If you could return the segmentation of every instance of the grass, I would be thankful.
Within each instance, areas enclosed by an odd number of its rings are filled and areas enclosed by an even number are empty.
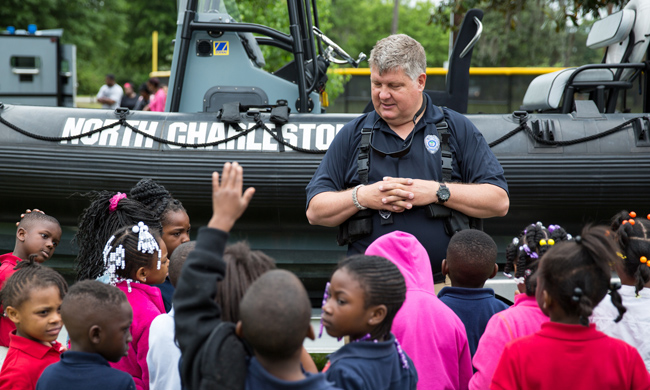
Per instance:
[[[321,353],[310,353],[311,356],[314,361],[319,372],[322,371],[322,370],[326,363],[327,363],[329,354]]]

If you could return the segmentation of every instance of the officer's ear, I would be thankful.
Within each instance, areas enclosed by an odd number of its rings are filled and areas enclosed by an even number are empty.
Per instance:
[[[426,73],[421,73],[416,80],[417,85],[420,92],[424,91],[426,83]]]

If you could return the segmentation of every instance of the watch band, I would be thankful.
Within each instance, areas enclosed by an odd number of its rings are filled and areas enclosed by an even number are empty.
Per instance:
[[[368,208],[363,206],[358,202],[357,193],[359,188],[365,185],[363,184],[359,184],[353,189],[352,194],[352,199],[354,204],[357,208],[359,210],[365,210]]]

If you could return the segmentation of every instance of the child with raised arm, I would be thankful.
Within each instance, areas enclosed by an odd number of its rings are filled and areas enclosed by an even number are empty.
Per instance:
[[[128,355],[118,362],[110,363],[113,367],[131,374],[138,390],[149,390],[149,373],[146,359],[149,347],[149,334],[152,321],[159,315],[165,312],[160,290],[152,285],[163,283],[167,275],[169,262],[165,245],[157,232],[149,230],[148,226],[140,222],[136,225],[128,226],[117,231],[108,241],[103,252],[106,273],[109,277],[109,283],[115,286],[124,292],[133,310],[133,321],[131,325],[132,340],[129,344]]]
[[[61,227],[58,221],[53,217],[40,212],[31,212],[23,215],[21,220],[18,224],[14,249],[12,253],[8,253],[0,256],[0,289],[15,271],[14,268],[20,261],[27,260],[33,254],[35,262],[42,263],[51,258],[61,239],[62,231]],[[10,334],[15,328],[14,324],[7,316],[0,316],[0,347],[9,347]],[[1,307],[0,311],[4,312]]]
[[[609,291],[621,318],[626,310],[621,304],[616,286],[610,284],[611,272],[609,263],[617,261],[616,244],[606,227],[587,227],[575,239],[550,248],[540,261],[537,277],[536,300],[542,311],[550,317],[550,322],[543,323],[540,331],[513,341],[506,345],[492,380],[491,390],[524,389],[555,390],[559,389],[584,390],[600,389],[605,390],[650,389],[650,377],[641,357],[635,348],[621,340],[610,337],[599,331],[588,320],[596,303],[600,302]]]
[[[68,288],[67,284],[62,276],[50,268],[42,266],[31,259],[18,263],[16,271],[3,286],[0,296],[6,312],[9,319],[14,322],[16,329],[11,333],[8,353],[0,371],[0,389],[23,390],[34,390],[38,379],[45,368],[50,365],[59,361],[63,346],[56,340],[63,325],[60,313],[60,306]]]
[[[464,326],[459,318],[436,296],[430,262],[426,250],[412,234],[396,231],[379,237],[367,248],[366,255],[385,257],[397,266],[404,277],[406,285],[406,298],[402,307],[396,314],[391,331],[400,342],[405,352],[412,358],[418,373],[418,387],[422,389],[467,389],[468,383],[472,375],[470,351]]]
[[[135,390],[135,384],[131,376],[124,372],[110,367],[109,362],[116,362],[127,355],[128,344],[131,340],[130,327],[133,317],[132,309],[124,293],[117,288],[97,281],[85,280],[74,284],[67,293],[61,305],[61,315],[70,339],[70,349],[61,355],[61,361],[51,365],[44,370],[36,386],[36,390],[82,390],[91,388],[95,390]]]
[[[627,310],[622,320],[616,321],[618,314],[613,296],[606,296],[594,309],[591,322],[595,324],[597,329],[608,335],[622,340],[637,348],[643,359],[647,369],[650,371],[650,264],[648,260],[650,256],[650,222],[646,216],[637,217],[635,212],[622,211],[613,218],[611,226],[621,251],[616,254],[621,258],[615,265],[614,269],[619,277],[622,285],[619,291],[623,304]]]
[[[493,315],[510,307],[495,297],[494,289],[484,287],[486,280],[495,277],[499,269],[496,263],[497,253],[497,245],[491,237],[482,231],[474,229],[468,229],[456,233],[450,240],[446,256],[441,265],[443,275],[448,275],[451,281],[451,287],[444,287],[438,294],[439,299],[453,310],[464,324],[469,344],[471,355],[474,356],[480,338],[484,332],[488,322]]]
[[[395,264],[382,257],[358,255],[341,260],[326,289],[322,315],[322,324],[330,336],[341,338],[349,335],[350,342],[329,356],[331,363],[326,373],[327,378],[343,389],[389,390],[415,390],[418,382],[418,377],[415,366],[391,331],[393,320],[403,304],[406,294],[406,286],[404,278]]]
[[[177,341],[182,352],[181,369],[181,378],[185,388],[207,388],[211,386],[224,388],[245,389],[247,378],[247,363],[252,355],[252,348],[235,334],[235,324],[223,320],[222,309],[215,299],[217,284],[224,276],[227,266],[223,259],[223,255],[229,232],[248,205],[254,193],[254,189],[250,188],[243,192],[243,169],[236,163],[225,163],[221,183],[219,181],[219,174],[215,172],[212,179],[213,187],[212,197],[213,203],[213,215],[207,227],[200,229],[197,239],[196,249],[190,253],[178,283],[174,299],[175,320]]]

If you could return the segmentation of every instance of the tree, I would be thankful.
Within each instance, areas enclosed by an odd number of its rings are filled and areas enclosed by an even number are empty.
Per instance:
[[[333,0],[331,14],[332,29],[323,31],[352,56],[356,56],[360,52],[365,52],[368,56],[377,41],[391,34],[394,0]],[[442,27],[427,24],[430,13],[434,6],[433,1],[419,1],[414,3],[406,2],[399,2],[399,20],[408,22],[399,23],[398,33],[405,33],[417,40],[424,46],[427,56],[427,65],[436,67],[441,66],[448,56],[448,34]]]
[[[481,39],[475,48],[472,61],[473,66],[574,66],[589,63],[600,62],[603,52],[586,48],[586,39],[592,22],[585,21],[578,27],[569,26],[565,29],[557,30],[554,25],[553,20],[557,20],[552,11],[546,8],[544,0],[532,0],[527,3],[527,7],[511,19],[517,28],[512,29],[510,24],[504,26],[502,14],[498,11],[486,10],[483,20],[483,33]],[[543,39],[533,39],[529,37],[543,37]]]
[[[464,15],[466,11],[473,8],[486,9],[499,13],[504,17],[505,23],[513,29],[518,25],[516,16],[526,9],[529,4],[536,3],[529,0],[443,0],[437,5],[436,12],[431,15],[430,22],[442,26],[449,27],[448,18],[449,13]],[[568,21],[577,27],[581,18],[590,15],[595,19],[599,18],[600,11],[606,7],[611,13],[612,8],[621,8],[628,0],[552,0],[543,2],[548,9],[554,9],[558,11],[552,13],[552,21],[556,30],[559,31],[565,28]],[[455,22],[455,26],[460,25]]]

